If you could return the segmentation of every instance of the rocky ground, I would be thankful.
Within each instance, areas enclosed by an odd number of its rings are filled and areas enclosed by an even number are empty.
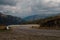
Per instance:
[[[13,30],[0,31],[0,40],[60,40],[60,30],[50,30],[38,29],[31,29],[23,27],[18,27],[20,28],[11,29]]]

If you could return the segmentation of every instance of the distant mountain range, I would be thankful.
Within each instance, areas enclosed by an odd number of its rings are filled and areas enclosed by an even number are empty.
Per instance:
[[[42,19],[52,16],[55,16],[57,14],[37,14],[39,15],[34,15],[26,17],[22,19],[22,22],[28,21],[32,21]]]
[[[44,18],[52,17],[60,14],[42,14],[34,15],[23,18],[18,17],[9,15],[6,15],[0,12],[0,25],[14,25],[28,23],[26,24],[33,23],[39,23],[41,19],[46,19]]]
[[[16,24],[20,24],[21,20],[21,18],[15,16],[7,15],[4,14],[0,12],[0,25],[11,25]]]
[[[56,14],[52,15],[45,16],[42,18],[43,17],[39,17],[40,19],[37,18],[36,20],[34,19],[30,21],[30,19],[26,21],[23,21],[23,24],[40,24],[42,26],[46,26],[47,27],[52,26],[50,27],[55,26],[60,26],[60,14]],[[35,18],[36,18],[36,17],[35,16]]]

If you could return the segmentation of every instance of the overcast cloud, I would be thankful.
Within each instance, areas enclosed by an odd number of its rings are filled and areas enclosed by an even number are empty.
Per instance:
[[[31,15],[38,14],[47,14],[60,13],[60,0],[0,0],[0,12],[2,12],[6,14],[13,15],[17,16],[24,17]]]

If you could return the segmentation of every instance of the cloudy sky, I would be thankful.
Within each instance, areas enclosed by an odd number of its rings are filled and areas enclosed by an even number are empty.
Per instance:
[[[2,12],[6,14],[13,15],[17,16],[24,17],[31,15],[40,14],[51,14],[60,13],[60,0],[0,0],[0,12]]]

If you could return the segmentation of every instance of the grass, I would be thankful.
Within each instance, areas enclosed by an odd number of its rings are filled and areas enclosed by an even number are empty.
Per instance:
[[[0,30],[0,32],[7,32],[11,30],[9,30]]]
[[[54,30],[60,30],[60,27],[41,27],[38,29],[43,29]]]
[[[41,29],[53,30],[60,30],[60,27],[38,27],[34,26],[30,28]]]

